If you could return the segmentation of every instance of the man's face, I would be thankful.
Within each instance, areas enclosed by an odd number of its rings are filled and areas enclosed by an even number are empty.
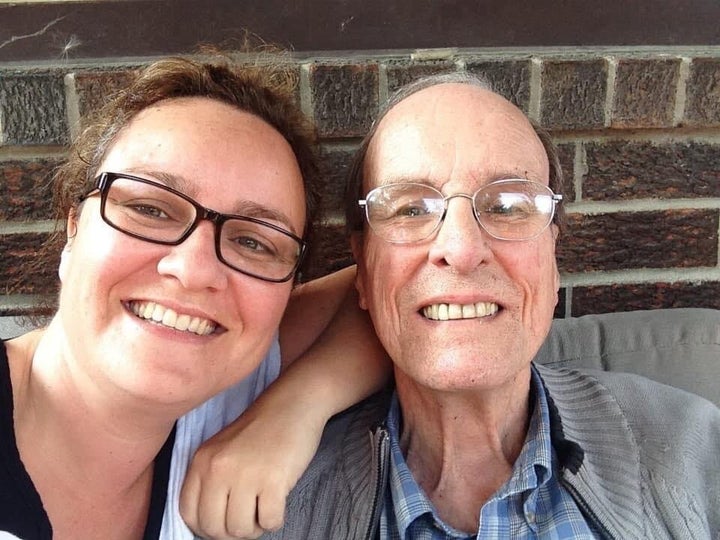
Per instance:
[[[364,234],[353,239],[353,247],[359,267],[358,282],[361,306],[369,310],[379,337],[393,360],[399,387],[404,379],[429,388],[448,391],[489,389],[512,383],[520,372],[526,370],[549,330],[560,282],[555,259],[555,226],[548,227],[539,237],[525,241],[498,240],[488,235],[474,219],[471,201],[466,198],[450,199],[446,218],[436,235],[415,244],[391,244],[378,237],[366,224]],[[490,92],[465,84],[444,84],[422,90],[396,105],[383,119],[369,147],[364,172],[366,192],[381,185],[403,182],[427,183],[447,196],[458,193],[471,194],[490,182],[513,177],[548,184],[549,167],[545,150],[525,116],[506,100]],[[423,312],[430,306],[448,304],[450,311],[465,308],[472,318],[441,321],[428,318]]]

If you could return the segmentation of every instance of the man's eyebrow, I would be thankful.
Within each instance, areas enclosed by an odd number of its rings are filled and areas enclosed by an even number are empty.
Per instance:
[[[300,237],[303,232],[296,231],[287,215],[276,209],[269,208],[253,201],[239,201],[228,214],[233,215],[237,215],[281,223],[285,228]],[[165,172],[142,168],[128,168],[127,173],[137,174],[149,177],[162,183],[193,198],[197,197],[197,189],[193,182],[182,176]]]
[[[409,183],[430,184],[431,180],[424,176],[404,175],[395,175],[393,176],[389,176],[376,180],[377,186],[381,186],[405,183]]]

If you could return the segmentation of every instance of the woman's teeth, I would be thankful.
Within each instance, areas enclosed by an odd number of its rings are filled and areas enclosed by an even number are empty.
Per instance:
[[[490,302],[479,302],[472,304],[449,304],[443,303],[430,305],[423,308],[422,312],[425,317],[432,320],[439,320],[443,321],[450,320],[479,318],[492,315],[498,311],[498,305]]]
[[[153,302],[130,302],[130,309],[140,318],[153,321],[168,327],[181,331],[191,332],[201,336],[210,334],[214,332],[217,326],[215,323],[209,320],[184,314],[180,314],[169,308]]]

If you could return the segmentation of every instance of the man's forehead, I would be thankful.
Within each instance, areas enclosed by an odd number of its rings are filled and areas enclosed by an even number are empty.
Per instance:
[[[382,119],[368,147],[365,163],[365,172],[379,181],[401,181],[403,176],[424,176],[425,172],[418,169],[469,166],[478,174],[499,175],[513,174],[539,181],[545,180],[547,175],[547,162],[545,150],[527,117],[505,98],[477,85],[462,83],[447,83],[426,88],[411,95],[392,107]],[[380,168],[383,173],[390,173],[398,178],[377,178]],[[417,158],[407,160],[408,154]],[[479,162],[473,165],[473,158]]]

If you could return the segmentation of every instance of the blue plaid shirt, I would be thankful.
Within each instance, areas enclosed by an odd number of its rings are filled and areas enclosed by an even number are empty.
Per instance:
[[[558,481],[557,474],[553,474],[557,460],[551,445],[549,409],[541,379],[533,367],[532,378],[535,400],[526,441],[514,465],[511,477],[482,507],[476,534],[470,535],[455,529],[442,521],[428,498],[415,481],[406,463],[399,446],[399,428],[401,414],[396,396],[394,396],[387,421],[390,438],[390,478],[380,522],[380,538],[395,540],[496,539],[520,538],[527,539],[592,539],[600,537],[588,523],[568,492]]]

